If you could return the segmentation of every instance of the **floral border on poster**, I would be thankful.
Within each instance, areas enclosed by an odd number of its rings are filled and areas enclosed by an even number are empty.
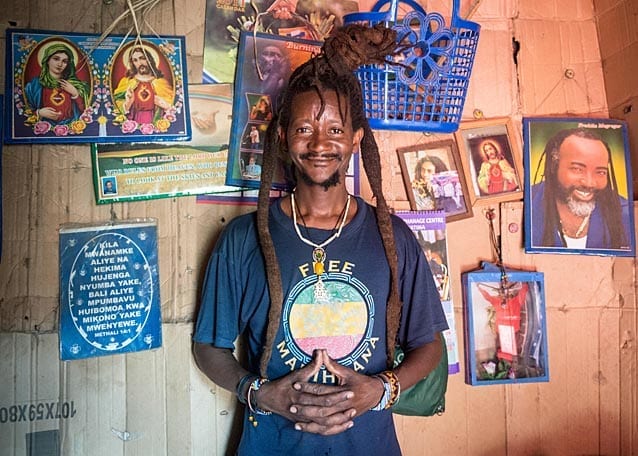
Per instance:
[[[5,93],[12,94],[6,104],[5,143],[130,142],[176,140],[187,140],[191,138],[187,95],[185,38],[177,36],[153,36],[129,37],[110,35],[103,38],[96,34],[86,34],[24,29],[7,29],[7,54],[6,65],[7,75]],[[144,86],[139,78],[126,76],[129,52],[134,46],[142,48],[151,68],[152,79],[148,84],[153,88],[150,111],[153,115],[143,121],[124,111],[116,98],[125,96],[126,89],[135,90]],[[67,59],[61,75],[52,73],[53,57],[65,54]]]

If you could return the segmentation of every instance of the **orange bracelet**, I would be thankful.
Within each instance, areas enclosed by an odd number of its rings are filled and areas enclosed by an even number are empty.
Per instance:
[[[393,371],[388,370],[378,374],[386,378],[390,386],[390,398],[386,405],[385,404],[385,409],[388,409],[398,401],[401,393],[401,389],[399,380],[397,376]]]

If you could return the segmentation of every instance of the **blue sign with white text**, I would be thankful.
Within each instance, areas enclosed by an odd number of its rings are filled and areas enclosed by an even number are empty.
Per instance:
[[[157,259],[157,232],[155,222],[134,222],[115,225],[96,226],[62,227],[60,231],[60,359],[67,360],[139,351],[161,347],[161,319]]]

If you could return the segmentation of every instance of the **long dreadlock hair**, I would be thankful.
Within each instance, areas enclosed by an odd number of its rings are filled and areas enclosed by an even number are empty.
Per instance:
[[[285,163],[289,161],[287,145],[280,140],[279,131],[287,131],[290,120],[292,100],[301,93],[314,92],[321,99],[321,108],[317,116],[322,116],[325,105],[324,93],[331,90],[336,92],[341,116],[344,123],[349,109],[354,132],[361,127],[364,132],[361,144],[361,157],[376,203],[375,211],[378,225],[391,274],[390,294],[387,305],[386,341],[388,366],[392,367],[396,337],[398,330],[402,304],[398,293],[398,262],[389,209],[382,192],[381,173],[381,163],[377,144],[364,112],[361,86],[353,71],[361,65],[385,62],[387,56],[393,54],[396,47],[396,32],[381,25],[374,27],[352,24],[335,30],[322,46],[322,51],[294,71],[282,95],[277,112],[270,123],[265,135],[261,182],[258,199],[257,222],[260,245],[264,256],[270,297],[270,305],[266,335],[260,366],[261,375],[267,378],[267,369],[281,316],[283,301],[283,293],[279,265],[268,225],[269,197],[274,174],[280,159]]]
[[[547,143],[543,152],[545,160],[544,172],[545,188],[543,206],[545,217],[545,223],[543,229],[542,245],[549,246],[554,246],[554,233],[560,229],[560,220],[555,201],[557,193],[557,188],[561,185],[558,181],[557,173],[559,158],[559,151],[562,144],[568,137],[573,136],[602,142],[607,150],[609,175],[606,187],[597,193],[597,202],[610,234],[611,248],[620,248],[628,243],[623,228],[621,208],[617,190],[617,186],[610,148],[606,141],[592,130],[583,128],[572,128],[558,131]]]

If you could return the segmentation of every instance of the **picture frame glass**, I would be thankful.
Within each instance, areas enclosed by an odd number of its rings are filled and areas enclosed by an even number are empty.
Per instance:
[[[529,253],[562,253],[617,256],[635,256],[635,236],[631,168],[628,136],[626,124],[619,120],[596,118],[553,118],[532,117],[523,119],[525,178],[525,251]]]
[[[397,149],[403,179],[411,210],[441,210],[445,212],[447,222],[472,216],[472,210],[464,177],[460,170],[460,162],[456,145],[452,140],[421,144]]]
[[[455,134],[464,171],[472,203],[510,201],[523,199],[523,186],[520,143],[509,118],[500,118],[463,123]]]
[[[533,281],[512,281],[508,283],[508,288],[503,290],[499,281],[474,281],[469,284],[469,292],[471,296],[472,335],[471,354],[474,358],[472,364],[474,368],[472,375],[475,383],[482,382],[545,379],[547,375],[546,354],[543,350],[544,338],[544,313],[539,284]]]

